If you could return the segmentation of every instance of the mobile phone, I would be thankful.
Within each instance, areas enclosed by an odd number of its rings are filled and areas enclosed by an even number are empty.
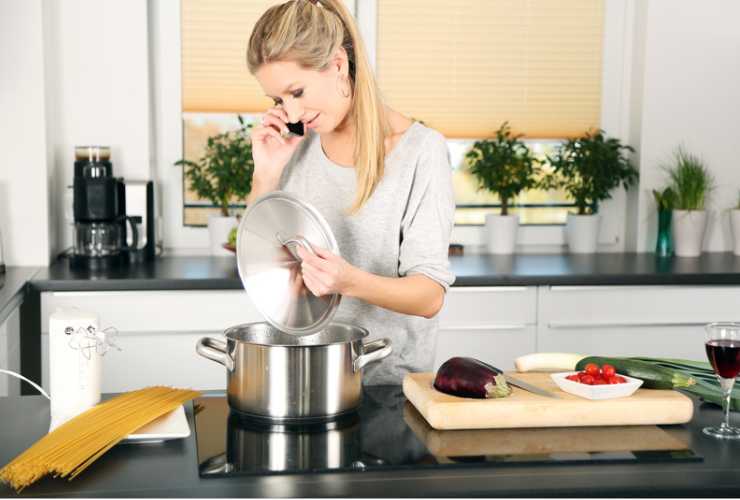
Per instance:
[[[304,126],[302,122],[297,122],[295,123],[287,123],[287,127],[289,131],[290,132],[294,134],[299,136],[303,136],[304,134]]]

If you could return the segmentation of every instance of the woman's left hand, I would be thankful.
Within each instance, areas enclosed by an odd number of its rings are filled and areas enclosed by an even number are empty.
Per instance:
[[[353,284],[353,278],[356,274],[357,268],[348,263],[340,256],[318,246],[313,246],[316,256],[298,245],[297,250],[302,262],[301,266],[303,275],[303,280],[307,288],[316,296],[322,296],[336,293],[346,295]]]

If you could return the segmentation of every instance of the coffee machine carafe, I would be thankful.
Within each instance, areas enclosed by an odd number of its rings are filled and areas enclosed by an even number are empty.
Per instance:
[[[145,214],[130,217],[126,212],[126,186],[122,178],[114,178],[110,158],[110,148],[105,146],[82,146],[75,148],[73,195],[74,233],[74,248],[70,259],[73,267],[94,269],[125,265],[135,256],[149,255],[140,243],[139,227]]]

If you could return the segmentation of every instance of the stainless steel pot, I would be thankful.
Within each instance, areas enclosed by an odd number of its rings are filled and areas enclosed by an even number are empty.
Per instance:
[[[267,323],[261,322],[236,326],[225,330],[226,342],[210,337],[200,338],[195,350],[204,357],[224,365],[227,370],[227,392],[229,407],[248,416],[269,418],[274,420],[313,419],[321,420],[334,418],[354,410],[360,405],[362,387],[361,383],[362,369],[365,365],[383,359],[391,353],[390,338],[363,343],[369,332],[361,327],[340,323],[332,323],[319,332],[311,335],[297,336],[277,330]]]

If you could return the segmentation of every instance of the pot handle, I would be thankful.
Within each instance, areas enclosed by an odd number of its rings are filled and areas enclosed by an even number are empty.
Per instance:
[[[354,360],[353,365],[354,372],[357,372],[367,365],[367,364],[381,360],[388,356],[392,351],[391,340],[388,338],[384,338],[363,344],[363,354],[359,356]]]
[[[227,346],[226,342],[210,337],[203,337],[197,341],[196,348],[196,352],[207,359],[214,361],[223,365],[230,371],[233,371],[234,367],[234,362],[230,355],[227,352]]]

